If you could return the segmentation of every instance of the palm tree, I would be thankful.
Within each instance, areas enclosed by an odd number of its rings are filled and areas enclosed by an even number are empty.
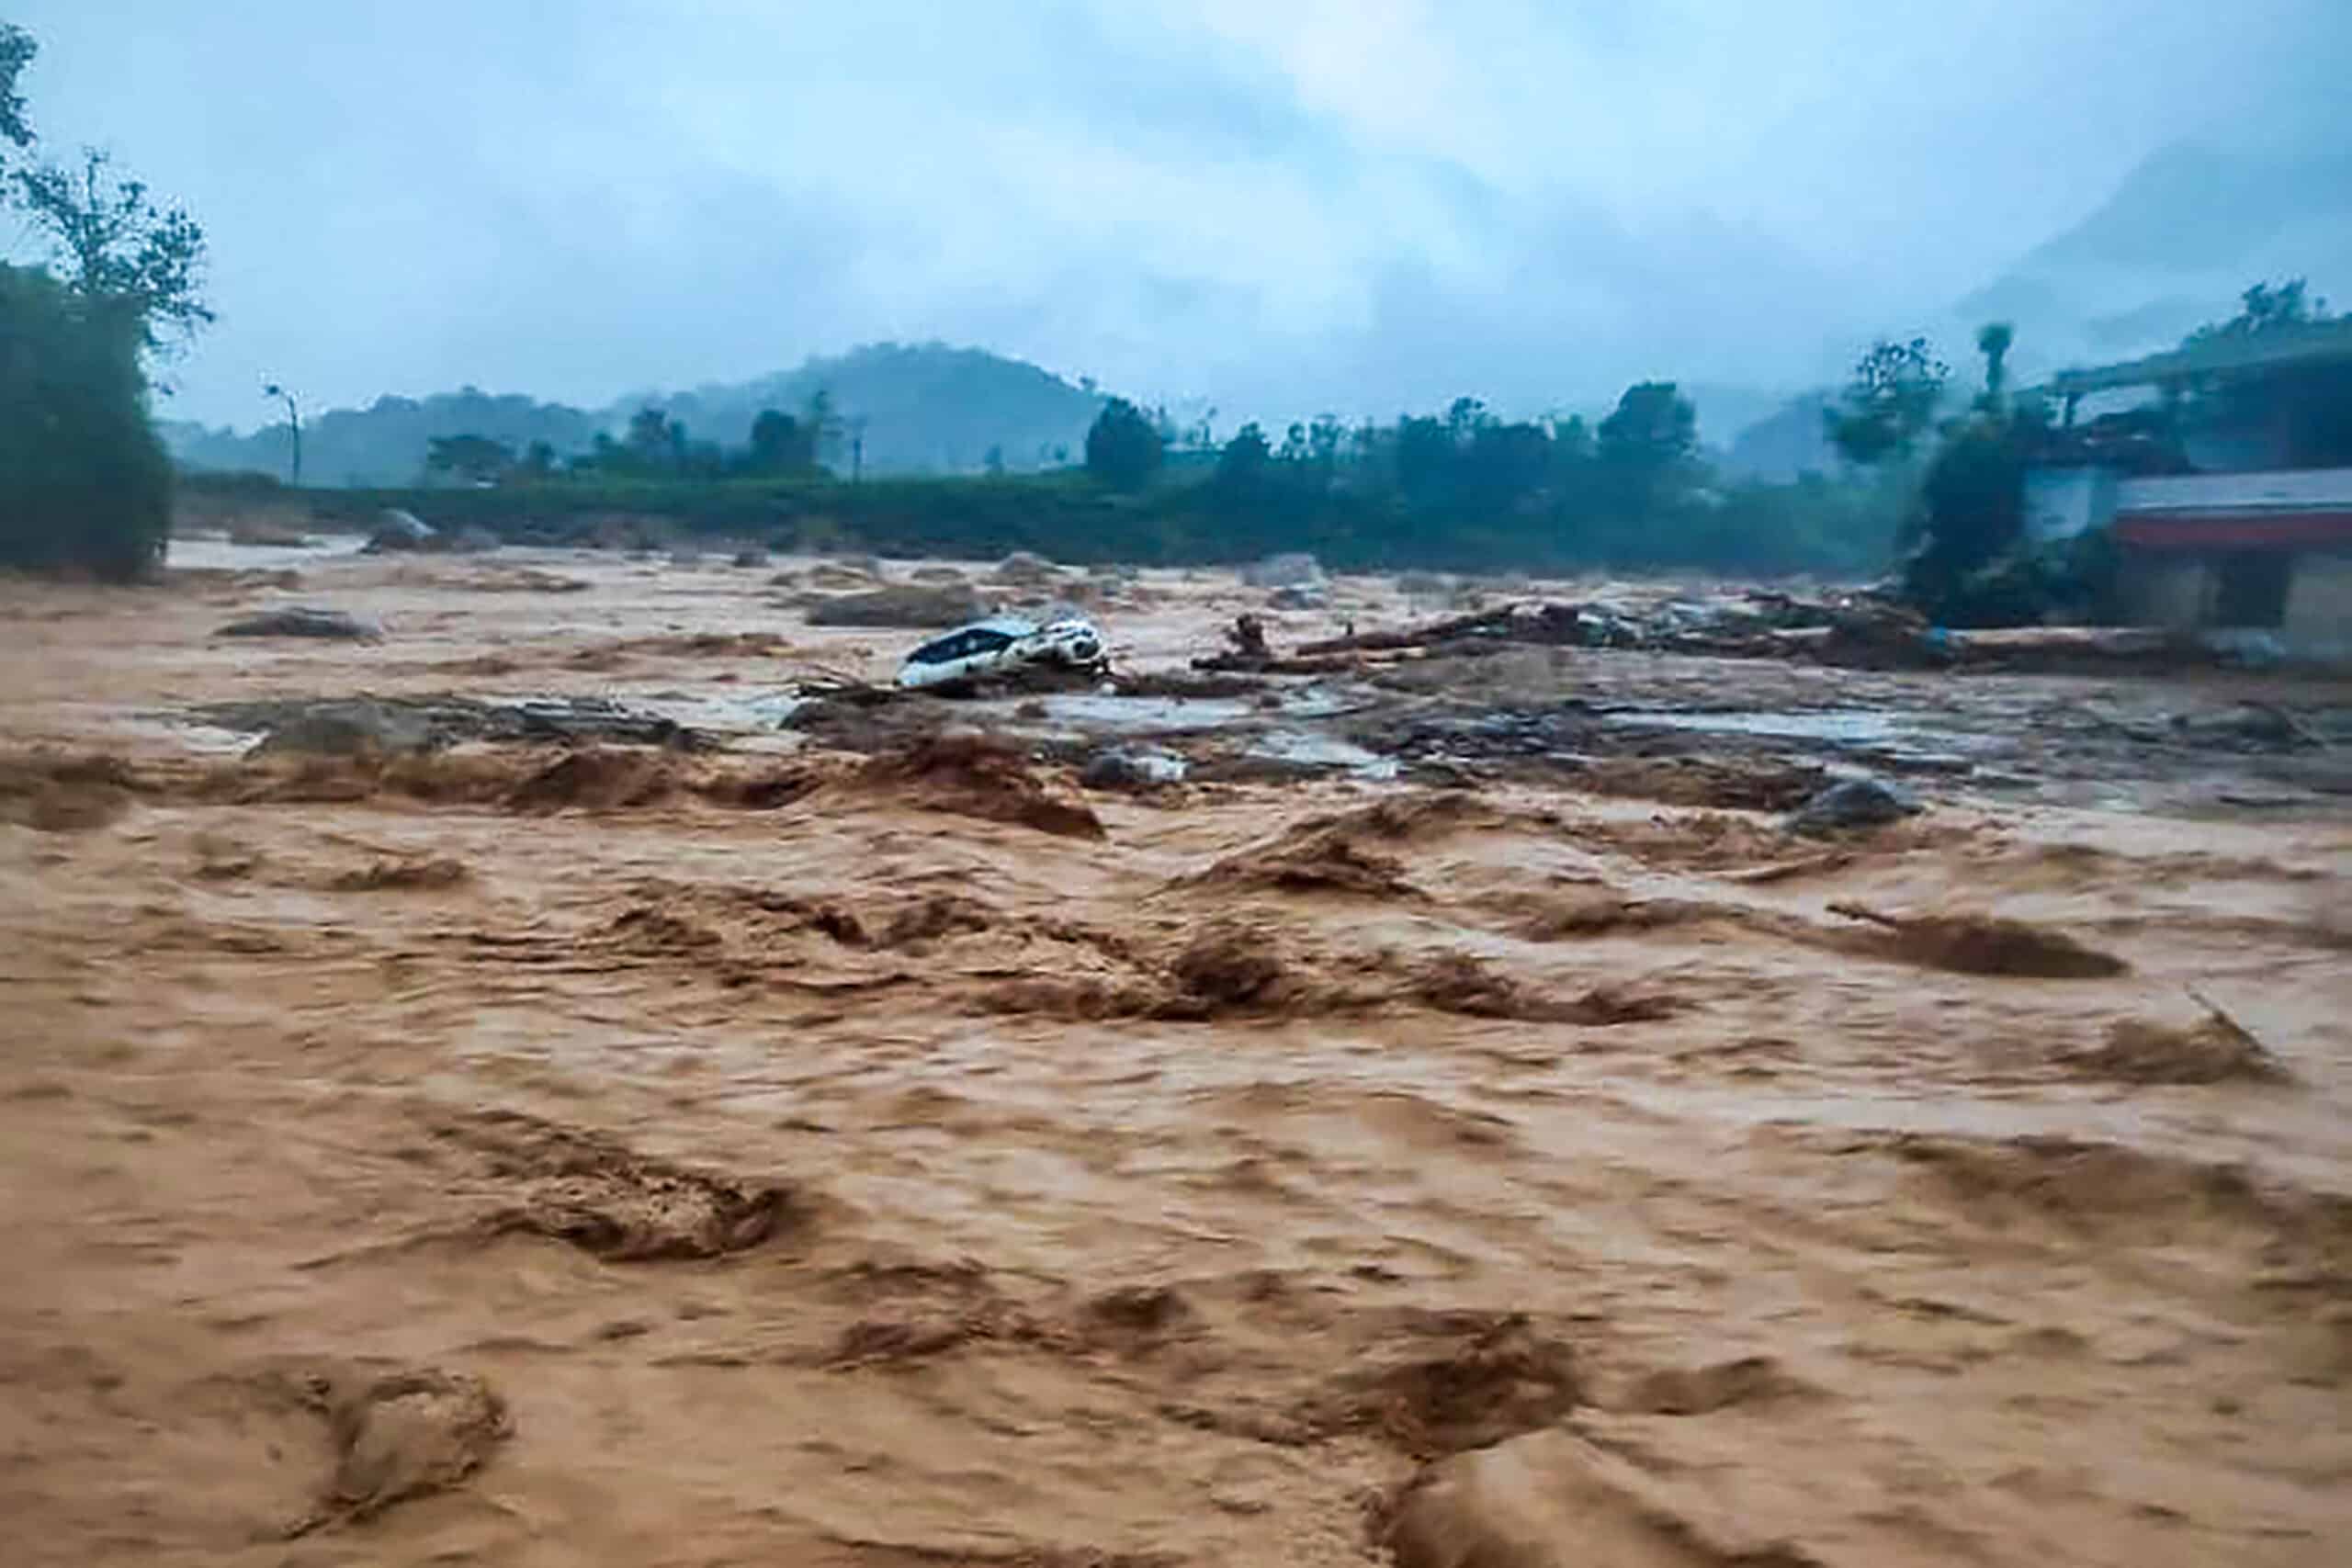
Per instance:
[[[1997,403],[2002,395],[2006,381],[2006,356],[2015,340],[2012,324],[2003,321],[1994,321],[1981,328],[1976,339],[1976,345],[1986,360],[1985,381],[1985,396],[1988,403]]]

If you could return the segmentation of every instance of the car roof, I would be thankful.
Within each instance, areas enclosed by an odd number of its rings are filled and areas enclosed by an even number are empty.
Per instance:
[[[987,630],[1018,637],[1033,635],[1039,629],[1037,624],[1023,617],[1010,615],[997,615],[984,618],[968,623],[944,635],[951,636],[976,630]]]

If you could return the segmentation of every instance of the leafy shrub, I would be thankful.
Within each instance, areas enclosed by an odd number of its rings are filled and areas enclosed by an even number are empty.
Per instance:
[[[140,362],[146,323],[139,311],[121,303],[74,294],[43,273],[0,265],[0,565],[41,571],[81,571],[113,581],[138,579],[159,566],[167,544],[173,470],[146,415],[146,386]]]

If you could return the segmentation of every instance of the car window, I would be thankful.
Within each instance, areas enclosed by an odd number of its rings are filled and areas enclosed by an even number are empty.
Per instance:
[[[1010,646],[1016,639],[1008,634],[990,630],[977,630],[966,635],[971,646],[965,650],[967,655],[975,653],[994,652]]]
[[[966,646],[971,634],[960,633],[940,638],[919,648],[908,656],[908,663],[944,663],[964,656],[967,649]]]

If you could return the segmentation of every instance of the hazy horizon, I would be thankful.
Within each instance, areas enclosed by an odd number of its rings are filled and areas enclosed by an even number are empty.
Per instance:
[[[744,379],[876,340],[972,344],[1146,399],[1201,400],[1236,418],[1284,412],[1391,413],[1470,391],[1515,412],[1596,403],[1643,375],[1759,389],[1818,378],[1861,336],[1916,330],[2096,208],[2149,155],[2174,143],[2340,149],[2346,132],[2331,117],[2352,51],[2352,8],[2328,0],[2269,0],[2233,11],[2123,0],[2055,7],[2008,0],[1911,17],[1853,3],[1566,7],[1508,0],[932,6],[882,0],[859,7],[627,0],[542,17],[519,5],[332,8],[256,0],[226,16],[157,0],[18,0],[6,13],[43,46],[23,85],[51,153],[95,141],[207,225],[216,326],[169,367],[164,416],[248,428],[271,419],[259,385],[283,379],[314,410],[473,386],[598,409],[628,392]]]

